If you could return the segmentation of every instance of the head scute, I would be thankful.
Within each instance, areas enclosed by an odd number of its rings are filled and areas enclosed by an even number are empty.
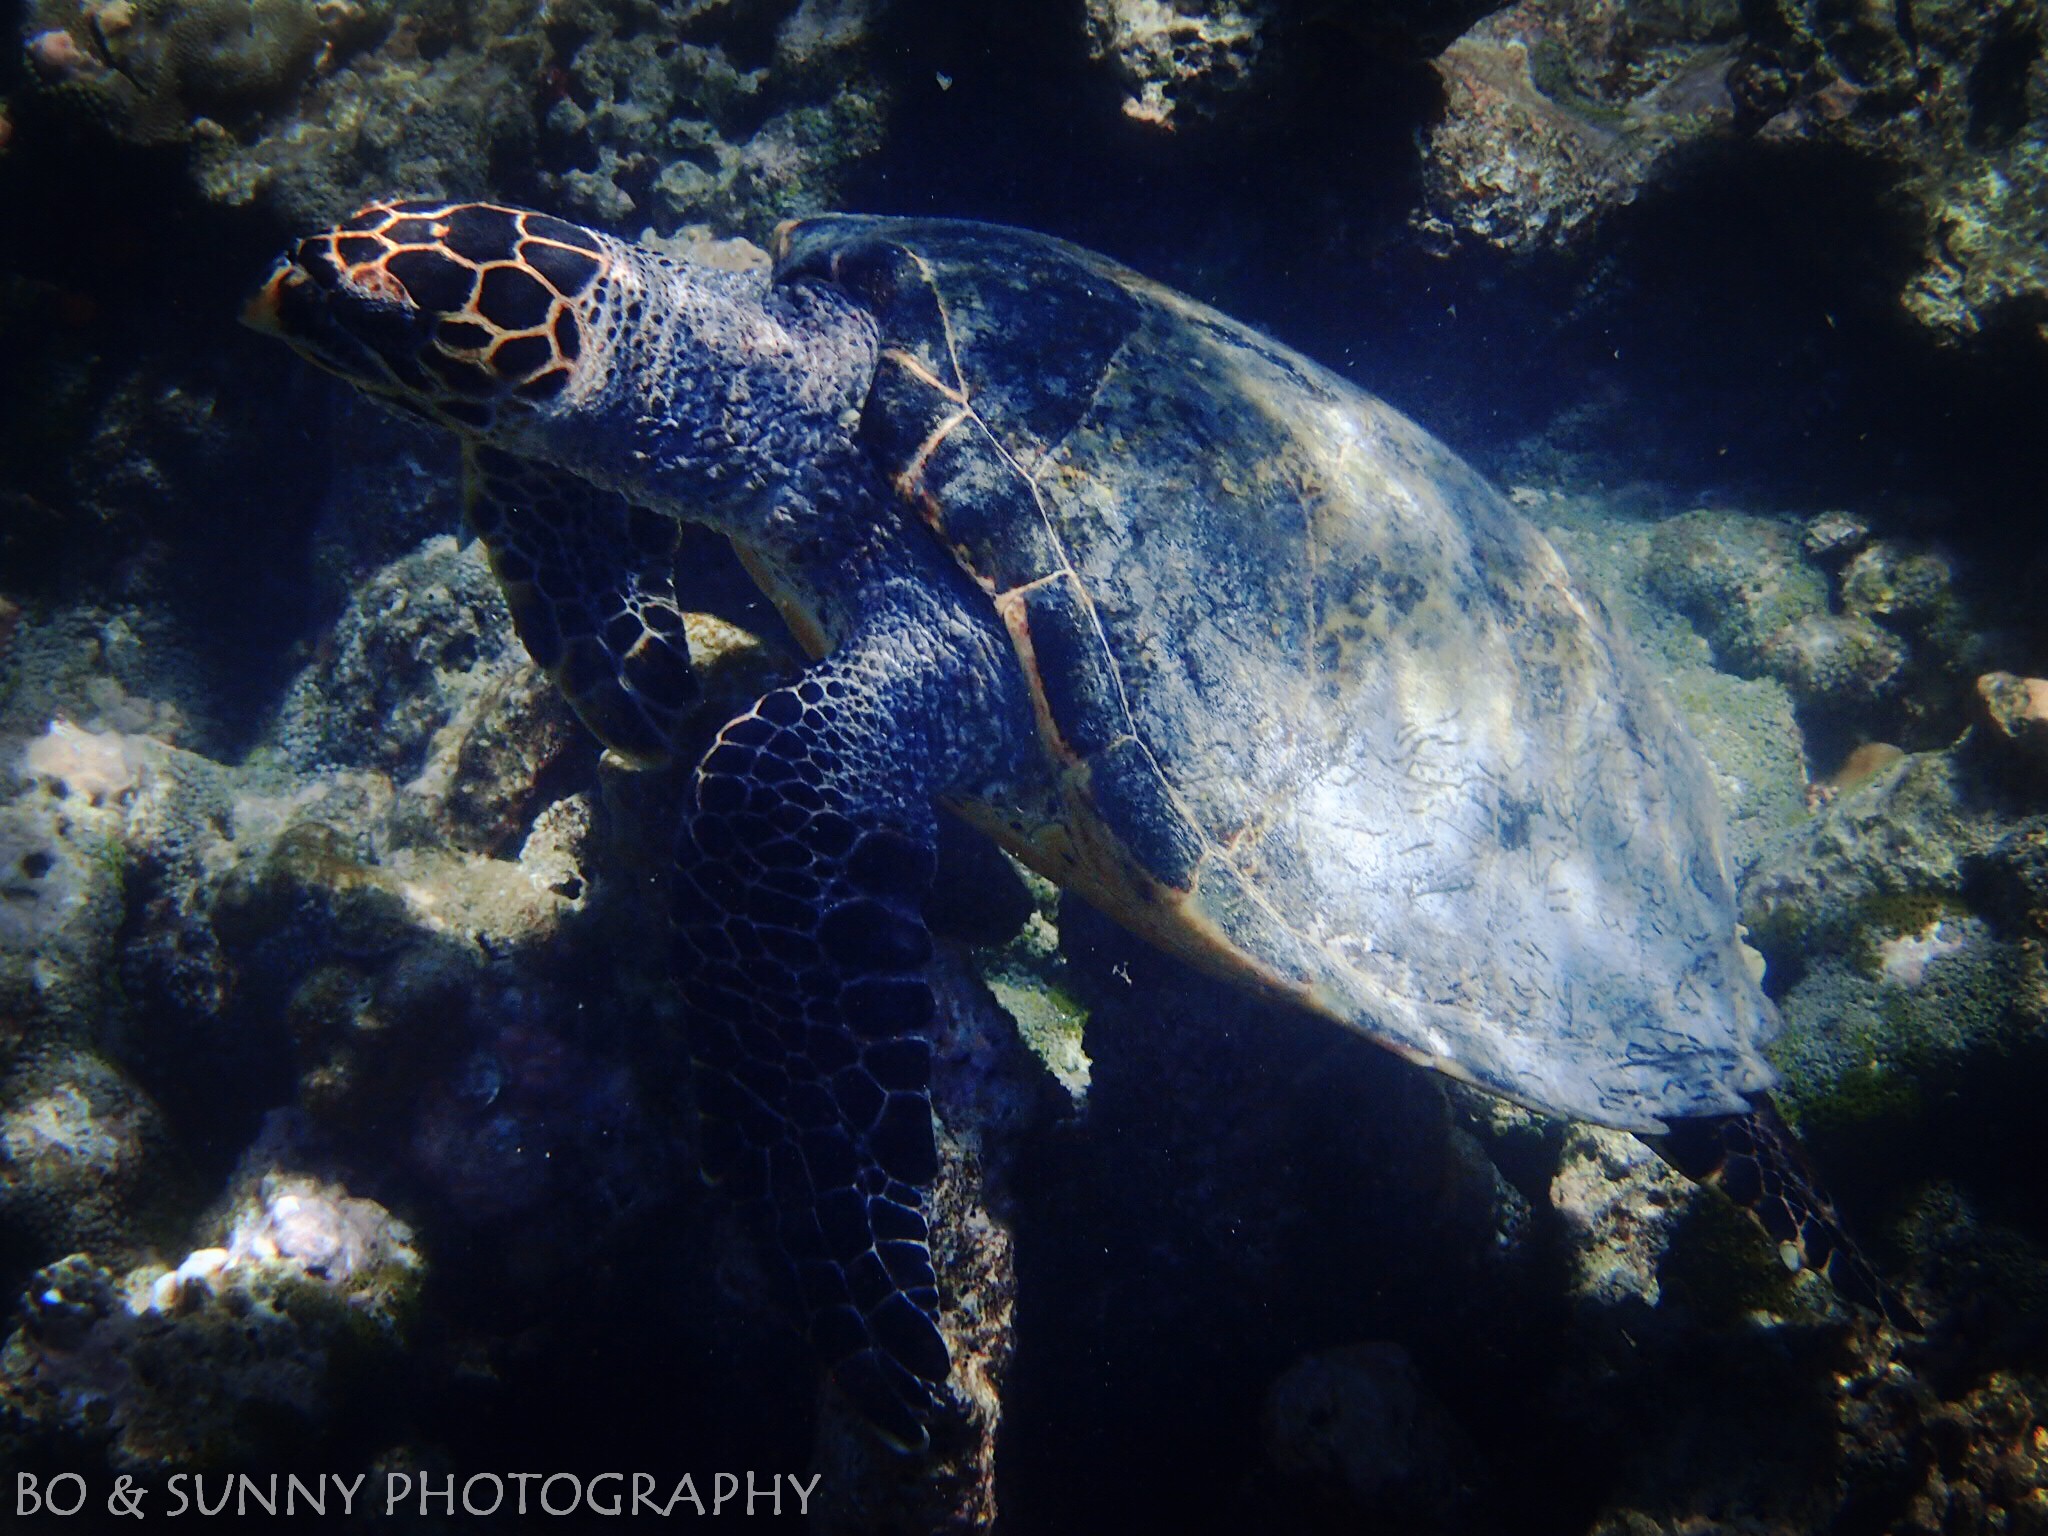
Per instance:
[[[282,334],[312,360],[413,411],[474,432],[493,427],[502,408],[536,407],[563,395],[585,351],[586,330],[610,262],[600,237],[548,215],[478,202],[391,201],[368,206],[334,229],[304,239],[279,265],[249,308],[250,323]]]

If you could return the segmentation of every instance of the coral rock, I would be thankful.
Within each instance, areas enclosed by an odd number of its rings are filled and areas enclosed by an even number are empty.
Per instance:
[[[2048,679],[2019,677],[2007,672],[1992,672],[1977,679],[1977,693],[1994,731],[2003,739],[2024,750],[2037,765],[2048,767]]]
[[[1517,253],[1567,245],[1613,208],[1630,203],[1684,147],[1731,128],[1736,109],[1725,85],[1735,13],[1712,5],[1667,8],[1579,7],[1556,0],[1528,0],[1478,22],[1433,62],[1446,87],[1446,112],[1427,140],[1424,207],[1415,218],[1426,239],[1448,246],[1468,237]]]
[[[1469,1459],[1449,1415],[1428,1388],[1410,1352],[1397,1343],[1374,1342],[1343,1347],[1301,1359],[1274,1384],[1264,1409],[1268,1454],[1283,1477],[1336,1483],[1357,1508],[1390,1517],[1421,1517],[1433,1527],[1452,1507]]]
[[[39,1271],[30,1282],[23,1323],[0,1353],[0,1403],[49,1433],[109,1437],[108,1460],[124,1468],[188,1467],[285,1452],[307,1425],[332,1414],[346,1383],[367,1379],[361,1370],[335,1371],[344,1358],[358,1368],[394,1356],[422,1269],[406,1229],[379,1206],[311,1178],[272,1173],[237,1213],[230,1246],[197,1249],[175,1270],[145,1265],[119,1280],[87,1255],[77,1253]]]
[[[1265,8],[1254,0],[1087,0],[1086,11],[1090,55],[1111,62],[1129,90],[1122,111],[1137,121],[1171,129],[1176,110],[1185,105],[1208,111],[1219,95],[1245,86],[1259,57]]]
[[[1656,1307],[1661,1293],[1657,1270],[1676,1226],[1699,1191],[1634,1136],[1594,1126],[1576,1126],[1568,1133],[1563,1160],[1551,1184],[1550,1199],[1572,1236],[1575,1294],[1606,1307],[1628,1297]]]
[[[1865,519],[1846,511],[1831,511],[1818,514],[1808,521],[1802,540],[1802,548],[1811,559],[1831,565],[1846,559],[1860,549],[1869,539],[1870,529]]]
[[[1889,541],[1880,541],[1865,548],[1851,559],[1841,574],[1842,601],[1848,612],[1883,618],[1911,620],[1929,617],[1948,599],[1954,581],[1950,560],[1936,551],[1916,548]]]
[[[1761,656],[1769,671],[1783,681],[1803,703],[1836,708],[1868,704],[1895,690],[1909,658],[1905,645],[1864,616],[1813,612],[1781,628],[1764,643]]]
[[[1661,596],[1694,619],[1725,665],[1751,677],[1770,670],[1768,646],[1774,636],[1791,624],[1827,612],[1827,585],[1822,575],[1805,561],[1792,530],[1777,520],[1730,512],[1697,509],[1659,524],[1650,541],[1650,580]]]

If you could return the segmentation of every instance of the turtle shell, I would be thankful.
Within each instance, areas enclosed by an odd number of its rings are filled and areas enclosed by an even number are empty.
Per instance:
[[[881,475],[945,542],[1002,614],[1035,700],[1046,763],[1045,789],[965,800],[955,807],[1031,863],[1167,949],[1355,1027],[1404,1055],[1541,1109],[1630,1129],[1659,1129],[1667,1118],[1742,1111],[1772,1077],[1756,1048],[1775,1023],[1741,947],[1712,783],[1699,753],[1547,541],[1442,444],[1382,402],[1252,330],[1090,252],[1022,231],[958,222],[836,216],[793,223],[777,235],[777,280],[834,282],[876,317],[882,354],[859,429]]]

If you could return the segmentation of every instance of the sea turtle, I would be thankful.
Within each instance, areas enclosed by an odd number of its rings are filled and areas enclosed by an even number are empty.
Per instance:
[[[542,214],[473,202],[378,203],[282,257],[249,312],[312,360],[465,443],[468,506],[529,651],[608,746],[643,763],[668,756],[694,689],[671,577],[680,519],[723,532],[815,664],[725,726],[695,771],[679,841],[674,926],[704,1105],[736,1171],[768,1195],[820,1355],[866,1417],[899,1443],[916,1445],[947,1367],[925,1205],[935,1166],[924,917],[939,806],[1194,965],[1350,1026],[1411,1060],[1548,1112],[1641,1132],[1704,1125],[1694,1167],[1718,1170],[1780,1241],[1869,1294],[1874,1286],[1754,1105],[1773,1077],[1759,1050],[1775,1019],[1741,942],[1710,777],[1694,745],[1549,544],[1458,458],[1400,413],[1267,337],[1102,257],[1037,233],[943,219],[821,216],[783,226],[767,273],[702,268]]]

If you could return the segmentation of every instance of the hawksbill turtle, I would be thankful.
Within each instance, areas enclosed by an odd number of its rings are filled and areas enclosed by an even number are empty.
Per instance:
[[[468,508],[528,649],[606,745],[640,764],[670,757],[696,691],[672,578],[681,519],[725,534],[814,664],[723,727],[689,783],[673,886],[675,947],[706,1114],[730,1170],[766,1198],[820,1357],[866,1418],[897,1444],[917,1446],[949,1367],[926,1211],[936,1158],[928,1085],[935,1010],[924,916],[940,807],[1193,965],[1344,1024],[1409,1059],[1544,1111],[1648,1134],[1689,1126],[1688,1171],[1718,1176],[1778,1240],[1860,1298],[1883,1294],[1759,1106],[1774,1015],[1743,950],[1710,777],[1695,746],[1551,546],[1453,453],[1392,408],[1267,337],[1107,259],[1037,233],[951,220],[824,215],[781,227],[769,274],[700,268],[543,214],[475,202],[387,201],[301,242],[275,265],[248,318],[373,396],[462,439]]]

